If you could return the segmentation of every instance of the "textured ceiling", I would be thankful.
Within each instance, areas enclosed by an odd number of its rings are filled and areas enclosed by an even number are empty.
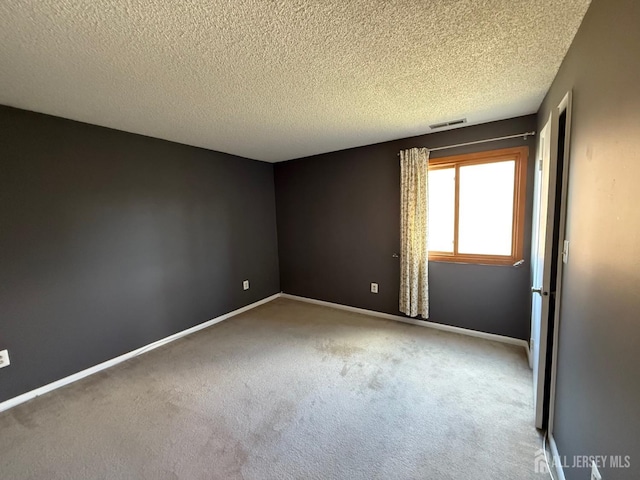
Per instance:
[[[426,133],[429,124],[465,117],[473,124],[536,112],[553,79],[588,6],[590,0],[399,0],[393,1],[345,0],[180,0],[3,0],[0,4],[0,103],[261,160],[278,161]]]

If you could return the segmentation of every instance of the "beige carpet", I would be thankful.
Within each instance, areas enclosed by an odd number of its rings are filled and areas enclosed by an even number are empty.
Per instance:
[[[0,476],[4,479],[352,479],[545,479],[534,471],[534,457],[541,441],[533,425],[531,376],[523,349],[283,299],[277,300],[77,383],[0,414]]]

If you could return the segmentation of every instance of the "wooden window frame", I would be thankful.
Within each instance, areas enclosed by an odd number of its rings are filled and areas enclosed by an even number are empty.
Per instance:
[[[516,147],[496,150],[438,158],[429,160],[429,170],[435,170],[455,167],[455,202],[454,225],[454,246],[453,253],[445,252],[429,251],[429,261],[493,265],[511,265],[523,259],[527,173],[528,147]],[[459,206],[459,170],[461,166],[485,164],[515,160],[514,183],[514,200],[512,234],[512,250],[511,255],[504,256],[500,255],[467,254],[458,254]]]

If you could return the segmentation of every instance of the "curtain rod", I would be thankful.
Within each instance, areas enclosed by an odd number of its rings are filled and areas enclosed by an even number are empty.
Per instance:
[[[528,132],[506,136],[492,138],[462,143],[453,145],[437,147],[429,149],[430,152],[448,149],[489,142],[505,140],[509,139],[522,137],[526,140],[528,136],[533,136],[537,133],[534,131],[530,131],[532,132]],[[400,155],[398,152],[398,156]]]

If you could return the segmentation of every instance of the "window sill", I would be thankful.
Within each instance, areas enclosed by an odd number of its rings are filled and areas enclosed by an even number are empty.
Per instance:
[[[494,266],[512,266],[520,260],[519,258],[499,256],[473,255],[459,255],[455,256],[441,255],[429,255],[429,262],[436,262],[449,263]]]

